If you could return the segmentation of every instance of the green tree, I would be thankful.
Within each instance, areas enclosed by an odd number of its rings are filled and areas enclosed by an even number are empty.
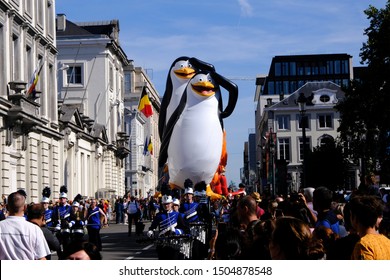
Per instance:
[[[360,50],[361,63],[367,65],[366,74],[361,79],[352,81],[351,86],[345,90],[346,94],[346,98],[336,107],[340,112],[342,117],[339,130],[342,140],[349,144],[345,150],[348,156],[356,160],[360,158],[365,163],[363,172],[375,171],[378,166],[384,167],[389,160],[390,134],[390,45],[390,2],[389,0],[384,8],[379,9],[370,5],[364,12],[370,22],[370,26],[363,31],[367,38]]]

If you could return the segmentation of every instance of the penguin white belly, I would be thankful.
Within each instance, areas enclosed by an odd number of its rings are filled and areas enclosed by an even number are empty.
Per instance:
[[[215,102],[202,102],[193,106],[185,108],[173,130],[168,149],[168,163],[170,182],[178,186],[183,187],[184,181],[188,178],[192,180],[195,184],[201,181],[205,181],[207,185],[212,179],[219,163],[222,149],[222,142],[223,134],[216,107]]]

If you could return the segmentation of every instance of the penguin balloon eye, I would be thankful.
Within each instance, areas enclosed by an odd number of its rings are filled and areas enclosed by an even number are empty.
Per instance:
[[[191,68],[192,68],[192,64],[188,64],[188,67]]]

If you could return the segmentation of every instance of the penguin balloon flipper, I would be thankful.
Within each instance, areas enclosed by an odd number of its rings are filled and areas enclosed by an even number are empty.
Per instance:
[[[210,74],[215,81],[222,87],[226,89],[229,93],[229,98],[228,103],[225,109],[220,114],[222,119],[225,118],[229,117],[232,113],[236,105],[238,98],[238,86],[234,83],[228,79],[215,72],[211,72]]]
[[[194,57],[193,57],[189,59],[190,64],[195,68],[198,70],[196,71],[202,70],[206,70],[212,72],[216,71],[214,65],[211,64],[198,59]]]
[[[159,116],[158,123],[158,129],[160,140],[161,141],[163,137],[164,129],[165,131],[166,119],[166,115],[167,107],[169,103],[171,98],[172,84],[170,85],[171,89],[170,91],[167,87],[162,99]]]

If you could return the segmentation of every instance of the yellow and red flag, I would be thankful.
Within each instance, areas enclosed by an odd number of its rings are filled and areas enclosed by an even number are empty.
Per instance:
[[[146,87],[144,87],[141,96],[140,101],[138,106],[138,110],[144,114],[147,118],[153,115],[153,112],[152,105],[149,99],[146,89]]]
[[[27,96],[31,95],[35,95],[36,93],[36,86],[38,82],[40,73],[43,67],[44,62],[42,61],[41,63],[41,60],[38,64],[38,67],[36,68],[30,81],[30,85],[27,92]]]
[[[151,139],[151,136],[149,139],[148,150],[150,155],[153,155],[153,147]]]

